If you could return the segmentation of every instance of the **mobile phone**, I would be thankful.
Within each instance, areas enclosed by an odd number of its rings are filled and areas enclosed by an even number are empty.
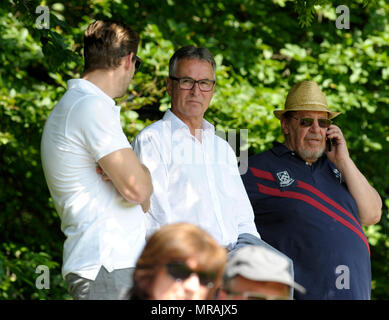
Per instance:
[[[331,152],[332,148],[332,143],[331,139],[327,137],[326,139],[327,151],[330,152]]]

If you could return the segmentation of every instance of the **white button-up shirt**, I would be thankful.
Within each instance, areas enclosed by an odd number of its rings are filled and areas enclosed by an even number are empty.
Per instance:
[[[190,133],[189,127],[168,109],[162,120],[157,121],[140,132],[133,142],[133,147],[141,162],[147,166],[151,173],[154,191],[151,197],[150,209],[146,217],[147,235],[150,236],[156,229],[165,224],[179,222],[188,222],[200,226],[216,239],[220,244],[232,250],[240,233],[249,233],[260,237],[256,229],[253,211],[240,176],[234,151],[226,141],[215,134],[214,126],[203,119],[201,142]]]
[[[61,228],[66,236],[64,247],[62,273],[64,277],[71,272],[93,281],[102,265],[109,271],[123,268],[134,267],[137,259],[144,246],[146,233],[144,215],[140,205],[130,204],[118,193],[111,182],[103,181],[100,175],[96,173],[97,160],[117,150],[132,147],[123,132],[120,122],[120,109],[111,98],[91,82],[81,79],[73,79],[68,82],[68,90],[52,111],[45,125],[41,145],[41,157],[46,180],[57,211],[61,219]]]

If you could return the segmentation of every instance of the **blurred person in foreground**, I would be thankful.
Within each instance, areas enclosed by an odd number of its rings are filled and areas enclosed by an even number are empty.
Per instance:
[[[133,277],[134,286],[131,291],[130,299],[155,300],[201,300],[214,298],[216,289],[220,286],[226,260],[226,250],[219,245],[209,234],[197,226],[187,223],[177,223],[163,226],[148,239],[145,247],[137,262]]]
[[[114,98],[123,96],[127,91],[130,81],[139,67],[141,60],[137,56],[139,37],[130,27],[120,22],[97,20],[85,30],[84,43],[85,72],[82,78],[69,80],[67,91],[52,111],[44,127],[41,144],[42,165],[49,190],[61,221],[61,228],[66,237],[64,245],[62,275],[66,279],[70,292],[74,299],[126,299],[131,285],[132,273],[136,260],[145,244],[145,232],[144,211],[148,210],[149,198],[152,192],[151,178],[148,169],[140,163],[122,129],[120,122],[120,107],[115,104]],[[104,178],[100,173],[104,170]]]
[[[275,142],[272,149],[248,158],[248,172],[242,177],[255,213],[255,222],[264,240],[293,260],[295,272],[295,280],[306,288],[307,292],[304,296],[296,292],[295,299],[370,299],[371,281],[370,248],[361,225],[371,225],[380,221],[382,204],[380,196],[360,171],[350,157],[346,142],[341,129],[332,123],[333,119],[341,113],[329,110],[325,95],[314,81],[302,81],[293,86],[287,96],[284,109],[274,111],[275,116],[280,119],[282,131],[285,137],[285,144]]]
[[[300,285],[294,281],[290,266],[291,261],[284,256],[265,246],[258,246],[248,245],[237,250],[229,260],[225,268],[222,287],[218,293],[218,299],[223,300],[231,299],[232,300],[292,300],[292,288],[301,293],[305,293],[305,289]]]

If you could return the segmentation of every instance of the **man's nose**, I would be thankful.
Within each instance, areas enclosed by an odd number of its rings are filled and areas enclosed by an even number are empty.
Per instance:
[[[311,131],[314,132],[320,132],[321,127],[320,127],[317,119],[315,120],[314,121],[311,127],[310,128]]]
[[[192,86],[191,93],[194,95],[199,95],[201,92],[198,81],[197,83],[194,83],[193,88]]]
[[[194,295],[197,293],[200,288],[200,283],[199,278],[197,274],[193,273],[191,276],[184,281],[183,286],[186,292],[191,294]]]

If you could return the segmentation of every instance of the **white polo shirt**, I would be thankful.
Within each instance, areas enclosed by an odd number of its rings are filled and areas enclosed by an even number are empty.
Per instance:
[[[253,210],[240,176],[234,151],[226,141],[215,134],[214,126],[204,119],[202,126],[202,143],[190,133],[189,127],[168,109],[162,120],[157,121],[140,132],[132,143],[133,147],[141,162],[147,166],[151,174],[154,189],[151,199],[150,209],[146,217],[148,237],[163,224],[179,222],[187,222],[195,224],[203,228],[222,245],[231,250],[235,245],[239,234],[248,233],[260,237],[256,229]]]
[[[56,209],[61,219],[61,229],[67,237],[64,245],[62,274],[64,278],[70,272],[93,281],[102,265],[110,272],[115,269],[133,267],[145,244],[145,227],[144,214],[140,205],[129,204],[116,190],[111,182],[103,181],[100,175],[96,173],[97,160],[117,150],[131,147],[122,129],[120,122],[120,107],[116,106],[114,101],[100,89],[89,81],[81,79],[68,80],[68,90],[52,111],[45,125],[41,143],[41,155],[44,173]]]

